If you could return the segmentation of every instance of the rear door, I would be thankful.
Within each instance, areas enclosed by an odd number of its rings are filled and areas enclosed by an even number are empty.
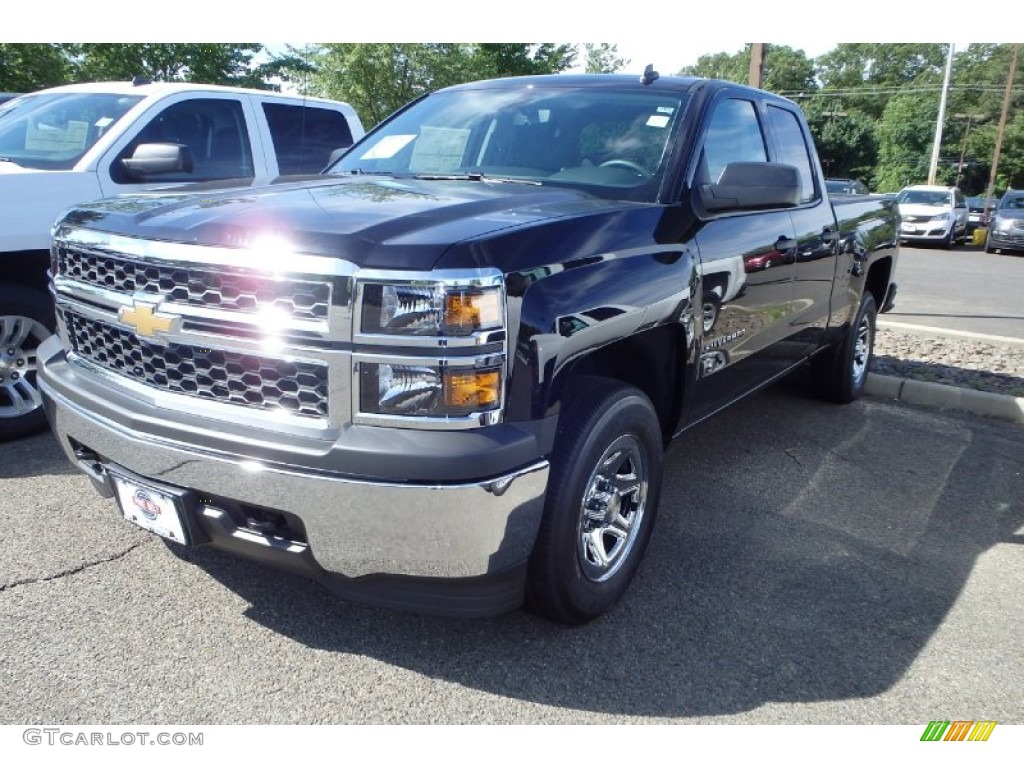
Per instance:
[[[698,191],[701,184],[715,183],[728,163],[742,161],[763,162],[770,159],[768,137],[760,104],[743,91],[724,90],[710,105],[700,141],[698,159],[691,184],[693,204],[702,221],[695,238],[699,252],[703,302],[700,385],[696,388],[695,409],[698,418],[720,408],[786,369],[794,360],[784,344],[791,333],[792,291],[796,243],[792,219],[786,209],[711,214],[703,209]]]
[[[270,98],[261,100],[257,107],[267,132],[267,164],[281,175],[298,175],[317,174],[324,170],[333,151],[350,147],[361,133],[359,127],[354,125],[342,111],[314,102],[288,101]]]
[[[767,123],[771,128],[774,146],[773,160],[794,166],[798,169],[802,190],[800,205],[789,212],[796,233],[797,243],[794,262],[789,266],[792,280],[791,311],[787,317],[790,353],[795,357],[810,354],[821,342],[829,320],[830,304],[836,264],[838,237],[835,219],[831,205],[822,191],[821,174],[806,126],[792,105],[770,102],[766,104]]]

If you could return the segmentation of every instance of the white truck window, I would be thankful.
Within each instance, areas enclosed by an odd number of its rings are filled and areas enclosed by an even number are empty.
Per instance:
[[[334,110],[269,102],[263,102],[263,109],[268,123],[278,162],[279,171],[282,175],[301,174],[319,174],[326,166],[333,151],[351,146],[354,140],[345,116]]]
[[[16,100],[0,114],[0,157],[21,167],[48,170],[69,170],[111,126],[140,101],[142,97],[113,94],[61,93],[28,95]]]
[[[179,102],[166,108],[142,129],[113,163],[111,169],[111,176],[116,183],[131,184],[159,182],[183,182],[238,178],[253,178],[254,170],[251,149],[241,102],[233,99],[212,99],[202,98]],[[134,178],[127,173],[120,161],[132,156],[137,146],[146,143],[172,143],[186,146],[192,151],[193,167],[191,172],[170,173],[144,179]]]

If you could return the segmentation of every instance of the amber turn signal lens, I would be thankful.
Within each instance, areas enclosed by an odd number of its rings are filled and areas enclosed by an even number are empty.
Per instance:
[[[496,370],[487,371],[446,372],[444,381],[445,403],[450,408],[467,411],[489,409],[497,407],[500,401],[500,372]]]
[[[445,328],[449,333],[468,332],[491,328],[497,328],[502,325],[500,293],[496,290],[448,293],[445,298]]]

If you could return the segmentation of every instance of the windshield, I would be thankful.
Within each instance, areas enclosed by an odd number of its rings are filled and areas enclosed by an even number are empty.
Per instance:
[[[66,93],[41,93],[23,96],[0,106],[0,158],[27,168],[58,170],[69,170],[129,109],[141,100],[141,96],[110,94]]]
[[[1007,210],[1024,210],[1024,196],[1007,196],[1002,201],[1000,205],[1000,209]]]
[[[917,190],[902,190],[897,198],[897,203],[902,204],[913,204],[938,207],[951,207],[951,198],[949,192],[941,191]]]
[[[580,188],[606,198],[653,202],[657,197],[673,133],[685,102],[683,94],[534,85],[441,92],[431,95],[372,132],[328,171],[333,174],[364,173],[415,176],[421,178],[466,178],[497,181],[506,180]]]

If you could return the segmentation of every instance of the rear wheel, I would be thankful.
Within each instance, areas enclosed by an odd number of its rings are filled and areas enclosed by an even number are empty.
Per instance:
[[[536,544],[530,559],[526,600],[531,609],[548,619],[565,624],[582,624],[610,610],[626,591],[638,567],[651,533],[660,494],[662,463],[662,437],[659,421],[649,399],[639,389],[607,379],[585,379],[574,389],[573,400],[566,406],[552,459],[545,509]]]
[[[46,421],[37,380],[37,350],[39,345],[52,334],[54,326],[52,306],[44,294],[29,288],[0,288],[0,442],[39,432],[46,427]]]
[[[820,396],[837,403],[848,403],[860,397],[864,389],[873,352],[877,313],[876,303],[872,294],[868,293],[862,297],[858,312],[842,343],[812,360],[814,382]]]

